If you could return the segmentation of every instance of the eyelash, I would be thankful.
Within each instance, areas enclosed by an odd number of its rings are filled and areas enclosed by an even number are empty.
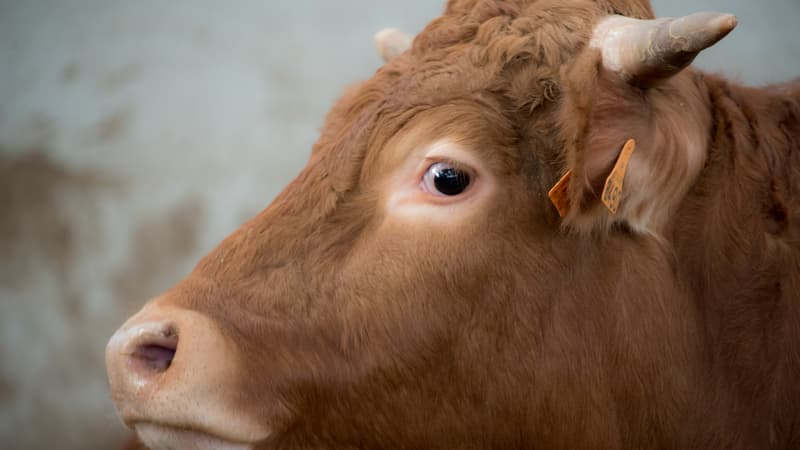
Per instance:
[[[423,168],[421,172],[418,177],[421,179],[433,165],[440,163],[452,166],[455,170],[466,172],[473,180],[475,176],[475,171],[465,164],[453,159],[448,158],[436,157],[427,157],[424,161]]]
[[[459,197],[471,188],[474,183],[474,170],[464,164],[448,158],[426,158],[424,165],[425,169],[419,177],[419,185],[421,190],[435,197],[440,201],[444,198],[454,198]],[[437,180],[434,177],[433,172],[436,165],[464,175],[464,178],[458,178],[464,185],[449,186],[445,185],[441,186],[437,184]]]

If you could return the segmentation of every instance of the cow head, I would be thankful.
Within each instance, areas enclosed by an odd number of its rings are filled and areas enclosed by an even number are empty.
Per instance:
[[[666,417],[681,408],[686,377],[672,368],[693,352],[680,321],[662,320],[686,306],[663,300],[681,286],[657,275],[665,265],[660,244],[675,209],[702,166],[709,124],[706,100],[695,73],[682,70],[698,52],[724,36],[736,24],[730,15],[695,15],[674,21],[654,20],[647,2],[617,0],[455,1],[413,41],[390,31],[378,39],[389,61],[371,79],[348,90],[331,111],[305,168],[270,206],[222,242],[178,285],[151,301],[112,337],[106,353],[112,394],[122,418],[151,448],[401,447],[575,447],[618,443],[623,430],[607,425],[629,413],[648,430],[648,439],[667,439],[672,430]],[[636,140],[616,214],[603,207],[598,194],[626,139]],[[566,170],[571,173],[565,216],[560,218],[546,194]],[[626,255],[650,261],[648,267],[625,267],[626,279],[616,276]],[[652,388],[641,383],[641,377],[651,377]],[[657,284],[665,293],[648,292]]]

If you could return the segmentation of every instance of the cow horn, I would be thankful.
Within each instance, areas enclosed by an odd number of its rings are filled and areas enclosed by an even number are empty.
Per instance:
[[[409,34],[399,30],[391,28],[387,28],[380,31],[376,34],[374,39],[383,60],[387,62],[405,51],[410,47],[413,40],[413,36]]]
[[[611,16],[599,24],[595,30],[591,45],[602,50],[603,64],[606,68],[621,75],[625,80],[634,84],[644,84],[675,75],[690,64],[699,53],[719,41],[735,28],[738,19],[733,15],[720,13],[702,12],[679,18],[667,18],[648,20],[640,20],[619,16]]]

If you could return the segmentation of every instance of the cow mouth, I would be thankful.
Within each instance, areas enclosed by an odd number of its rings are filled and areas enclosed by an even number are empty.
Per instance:
[[[166,425],[149,422],[139,422],[131,425],[139,438],[146,447],[152,450],[185,449],[208,450],[253,450],[254,444],[218,436],[204,431],[185,427]]]

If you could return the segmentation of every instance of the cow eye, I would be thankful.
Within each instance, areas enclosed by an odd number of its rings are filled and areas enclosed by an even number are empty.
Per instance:
[[[453,196],[458,195],[465,191],[469,185],[471,180],[470,174],[466,171],[448,162],[437,162],[429,167],[425,173],[422,182],[426,190],[433,194],[449,196]]]

